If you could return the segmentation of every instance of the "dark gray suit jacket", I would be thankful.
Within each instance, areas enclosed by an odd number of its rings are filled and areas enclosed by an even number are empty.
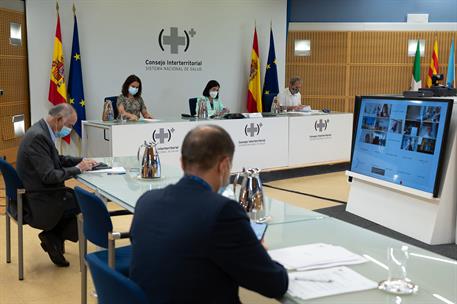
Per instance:
[[[75,166],[83,159],[78,157],[64,156],[60,156],[51,137],[46,122],[42,119],[29,128],[24,137],[20,145],[17,156],[17,172],[23,183],[26,191],[39,191],[65,187],[64,181],[73,177],[80,173],[79,169]],[[49,191],[51,192],[33,193],[27,194],[24,206],[25,215],[24,218],[29,225],[36,228],[46,230],[51,229],[58,223],[66,209],[70,209],[75,207],[74,202],[66,202],[71,199],[65,191]]]

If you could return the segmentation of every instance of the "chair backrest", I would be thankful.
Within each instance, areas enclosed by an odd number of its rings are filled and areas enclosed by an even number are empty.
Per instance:
[[[104,101],[108,100],[111,101],[112,106],[113,110],[114,118],[116,119],[118,118],[118,114],[117,101],[118,96],[109,96],[111,97],[106,97],[105,96]]]
[[[3,159],[1,157],[0,159],[0,170],[3,176],[5,187],[6,196],[11,200],[16,201],[17,199],[17,189],[23,188],[23,185],[14,167]]]
[[[196,114],[196,108],[197,102],[197,98],[191,98],[190,97],[189,102],[190,115],[195,116]]]
[[[99,304],[123,304],[127,303],[142,304],[148,304],[146,296],[142,289],[134,282],[125,276],[115,270],[111,269],[108,265],[94,254],[93,253],[86,256],[86,260],[90,269],[93,280],[96,290]]]
[[[113,227],[109,212],[106,206],[102,200],[94,194],[87,191],[79,187],[75,187],[75,194],[83,216],[83,227],[85,238],[99,247],[108,248],[108,233],[113,231]]]

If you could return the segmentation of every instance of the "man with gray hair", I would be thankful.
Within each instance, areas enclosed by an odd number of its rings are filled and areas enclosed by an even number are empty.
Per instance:
[[[48,254],[53,263],[60,267],[65,267],[69,265],[63,254],[65,240],[76,242],[78,238],[76,216],[79,212],[79,208],[70,189],[65,187],[65,180],[72,178],[84,171],[91,170],[96,161],[83,159],[78,157],[64,156],[59,155],[55,145],[56,138],[68,136],[77,120],[77,115],[73,107],[66,103],[62,103],[51,108],[46,118],[39,121],[28,129],[20,145],[17,155],[17,172],[23,183],[26,193],[24,205],[24,219],[26,223],[35,228],[43,230],[39,235],[42,247]]]
[[[219,126],[208,125],[195,127],[185,136],[181,150],[181,166],[185,174],[178,183],[159,190],[147,191],[137,202],[131,228],[132,258],[130,266],[130,278],[137,283],[145,291],[150,303],[240,303],[238,292],[239,286],[246,288],[272,298],[280,298],[288,289],[288,275],[284,267],[271,259],[261,242],[257,238],[251,227],[248,216],[239,203],[220,194],[229,182],[232,161],[235,148],[229,134]]]
[[[301,96],[300,92],[301,84],[301,78],[295,76],[290,79],[288,87],[286,88],[277,95],[274,102],[279,103],[280,106],[288,111],[297,111],[302,110],[307,106],[301,105]]]

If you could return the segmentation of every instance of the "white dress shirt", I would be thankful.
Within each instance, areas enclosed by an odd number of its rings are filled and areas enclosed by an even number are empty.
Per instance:
[[[280,105],[283,106],[289,107],[290,106],[296,106],[301,105],[301,96],[300,92],[297,93],[293,95],[290,91],[288,87],[287,87],[277,95],[278,100]]]

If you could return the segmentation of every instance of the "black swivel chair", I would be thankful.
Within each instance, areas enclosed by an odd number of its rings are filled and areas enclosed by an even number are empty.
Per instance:
[[[197,98],[190,98],[189,100],[189,104],[190,114],[191,116],[195,116],[196,114],[197,99],[198,100]]]

